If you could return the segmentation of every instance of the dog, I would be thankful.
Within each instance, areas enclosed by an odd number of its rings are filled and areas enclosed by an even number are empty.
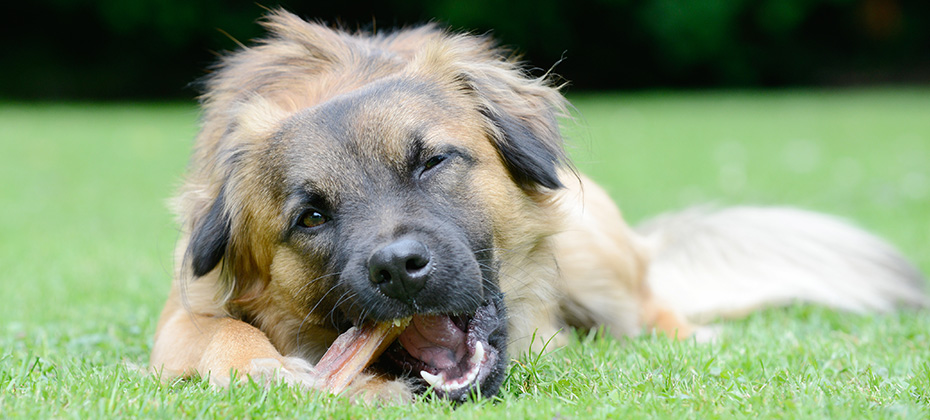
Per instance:
[[[225,56],[205,82],[202,123],[185,182],[174,203],[183,233],[175,251],[176,275],[155,334],[150,366],[167,379],[201,374],[216,386],[226,386],[237,375],[260,381],[282,381],[326,392],[315,365],[343,333],[366,323],[410,322],[365,371],[353,377],[345,396],[386,401],[408,401],[425,390],[454,401],[497,394],[512,355],[564,344],[568,330],[604,327],[614,337],[629,337],[649,330],[677,339],[706,336],[705,323],[791,302],[810,302],[852,311],[883,311],[928,305],[922,274],[885,241],[830,216],[790,208],[766,207],[695,209],[659,217],[633,229],[601,188],[570,165],[559,125],[569,106],[550,76],[533,77],[516,59],[485,36],[450,33],[430,25],[384,34],[351,33],[304,21],[285,11],[272,11],[263,22],[270,35],[253,46]]]

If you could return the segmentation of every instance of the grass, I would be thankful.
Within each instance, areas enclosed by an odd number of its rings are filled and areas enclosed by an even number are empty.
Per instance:
[[[170,255],[178,232],[163,204],[179,182],[196,129],[196,110],[188,104],[0,104],[0,268],[0,417],[77,418],[145,417],[472,418],[771,418],[775,417],[890,418],[927,418],[930,414],[930,319],[928,312],[853,316],[807,305],[771,310],[725,324],[723,340],[711,346],[647,336],[621,341],[579,332],[574,344],[543,356],[525,356],[514,363],[499,398],[454,408],[445,402],[429,400],[410,406],[376,409],[282,387],[267,389],[246,382],[219,392],[196,380],[165,384],[132,368],[146,363],[154,327],[170,281]],[[706,202],[788,204],[834,213],[854,220],[896,243],[926,272],[930,272],[930,152],[930,93],[925,89],[698,93],[640,93],[577,95],[572,98],[580,112],[579,125],[569,129],[578,167],[606,186],[633,222],[665,210]]]

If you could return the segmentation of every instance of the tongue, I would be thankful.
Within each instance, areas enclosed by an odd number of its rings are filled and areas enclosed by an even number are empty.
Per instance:
[[[466,334],[453,323],[449,316],[441,315],[414,315],[411,324],[399,337],[400,342],[410,355],[435,368],[442,369],[450,369],[458,365],[465,355],[466,351]]]

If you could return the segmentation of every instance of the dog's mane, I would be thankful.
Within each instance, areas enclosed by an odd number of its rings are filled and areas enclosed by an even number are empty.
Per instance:
[[[405,77],[431,81],[447,92],[458,92],[484,116],[489,137],[496,143],[518,184],[529,192],[540,186],[551,189],[560,187],[556,168],[567,163],[557,117],[566,114],[566,101],[548,74],[534,78],[513,53],[496,45],[489,36],[452,33],[430,24],[384,33],[349,32],[306,21],[290,13],[278,9],[261,20],[269,35],[252,45],[226,55],[203,81],[202,128],[197,140],[187,182],[174,204],[182,226],[189,232],[196,231],[210,212],[219,209],[214,202],[221,196],[225,201],[219,214],[227,221],[229,241],[223,260],[225,289],[223,301],[241,295],[242,282],[226,277],[255,276],[255,270],[267,266],[264,258],[246,249],[249,242],[256,242],[258,233],[246,231],[250,215],[246,209],[252,197],[236,195],[253,189],[237,187],[240,182],[260,176],[237,168],[251,167],[239,163],[251,156],[258,156],[284,119],[298,111],[324,102],[333,97],[386,78]]]

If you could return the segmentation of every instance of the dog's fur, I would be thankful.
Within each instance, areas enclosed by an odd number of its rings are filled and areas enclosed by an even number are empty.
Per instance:
[[[712,211],[697,210],[661,217],[633,231],[601,188],[569,167],[557,121],[567,103],[547,77],[533,78],[485,37],[450,34],[429,25],[385,35],[352,34],[305,22],[287,12],[273,12],[264,23],[271,35],[259,44],[227,56],[205,83],[203,122],[185,184],[175,204],[184,233],[177,247],[175,281],[157,329],[151,362],[165,377],[205,374],[213,384],[226,385],[234,373],[267,380],[277,378],[314,388],[313,365],[346,328],[369,320],[386,321],[418,314],[475,314],[479,308],[494,308],[486,340],[497,354],[478,381],[483,395],[496,393],[509,355],[540,347],[547,338],[563,344],[566,327],[605,327],[615,336],[632,336],[649,329],[683,339],[700,331],[693,324],[787,302],[808,301],[856,311],[927,305],[922,276],[887,243],[830,217],[792,209],[747,207]],[[389,292],[372,274],[373,254],[408,238],[428,248],[429,271],[420,291]],[[354,382],[349,394],[405,401],[424,386],[415,374],[376,367]],[[452,399],[466,398],[467,392],[444,393]]]

